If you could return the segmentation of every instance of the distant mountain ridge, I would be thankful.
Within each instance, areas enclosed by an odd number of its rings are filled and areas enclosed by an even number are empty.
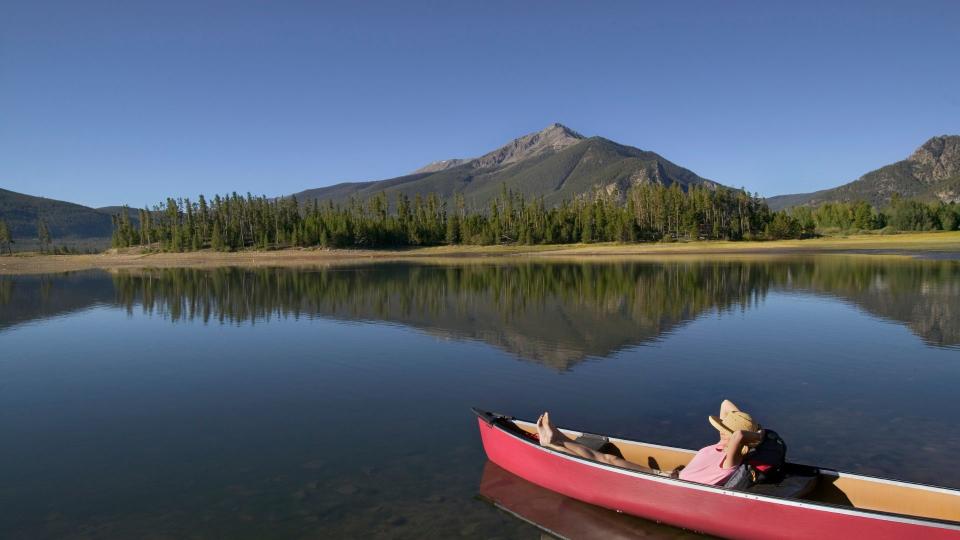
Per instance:
[[[109,238],[112,233],[111,213],[68,202],[23,194],[0,188],[0,217],[8,223],[13,239],[37,238],[38,219],[43,218],[49,229],[51,235],[54,239],[73,238]]]
[[[795,206],[814,206],[827,202],[866,200],[875,206],[886,206],[895,193],[905,198],[915,198],[929,201],[960,202],[960,135],[944,135],[931,138],[905,159],[867,173],[854,181],[835,188],[809,193],[783,195],[767,198],[766,202],[772,210],[779,210]]]
[[[632,186],[645,183],[677,184],[685,190],[692,186],[722,186],[652,152],[620,144],[602,137],[587,137],[556,122],[540,131],[525,135],[479,157],[447,159],[431,163],[410,174],[386,180],[342,183],[295,193],[298,201],[328,200],[341,204],[352,198],[363,200],[383,191],[392,201],[399,192],[411,197],[435,193],[449,202],[460,193],[472,208],[484,208],[506,187],[531,199],[542,197],[549,207],[599,190],[624,193]],[[775,196],[765,200],[773,211],[800,205],[817,205],[824,202],[865,200],[877,206],[886,205],[894,194],[931,201],[960,202],[960,135],[944,135],[931,138],[905,159],[868,173],[848,184],[817,192]],[[43,217],[54,239],[109,239],[112,232],[111,216],[120,212],[120,205],[96,209],[77,204],[0,189],[0,218],[6,220],[15,239],[36,239],[38,219]],[[138,221],[137,210],[130,209],[131,220]]]
[[[469,205],[475,208],[483,208],[505,187],[531,198],[542,197],[547,205],[555,205],[599,189],[625,192],[632,185],[651,182],[667,185],[678,184],[685,190],[694,184],[715,187],[720,185],[669,161],[656,153],[620,144],[601,137],[587,137],[559,123],[555,123],[542,130],[522,136],[497,149],[475,158],[456,158],[431,163],[408,175],[379,181],[341,183],[326,187],[306,190],[293,195],[301,202],[316,200],[342,202],[352,197],[364,200],[382,191],[392,200],[399,192],[411,197],[434,193],[450,201],[456,194],[462,194]]]

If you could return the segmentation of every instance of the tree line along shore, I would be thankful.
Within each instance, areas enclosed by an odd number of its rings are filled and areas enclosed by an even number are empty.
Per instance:
[[[894,198],[886,208],[878,209],[865,202],[826,203],[814,208],[803,206],[775,213],[759,198],[739,189],[692,187],[686,192],[677,185],[646,184],[631,188],[625,195],[602,191],[548,209],[540,198],[531,200],[505,187],[486,209],[470,209],[460,195],[448,206],[437,193],[410,198],[400,193],[393,202],[382,192],[367,200],[352,200],[345,204],[321,203],[300,204],[294,197],[274,199],[234,194],[206,199],[167,199],[166,203],[134,212],[125,207],[113,217],[113,248],[137,247],[161,252],[268,250],[299,247],[380,249],[450,245],[549,245],[618,242],[623,243],[716,240],[740,241],[797,239],[854,231],[878,231],[882,232],[956,230],[960,222],[960,205]],[[38,246],[43,253],[53,251],[49,231],[41,218],[38,224]],[[11,252],[10,230],[0,220],[0,250]]]
[[[722,241],[566,244],[562,245],[448,245],[374,250],[356,249],[291,248],[265,251],[252,249],[225,251],[204,250],[180,252],[164,252],[136,247],[113,249],[103,253],[62,255],[26,253],[0,257],[0,275],[44,274],[99,269],[114,271],[153,268],[288,267],[319,267],[390,262],[432,263],[446,265],[520,261],[575,261],[585,263],[651,257],[661,260],[697,261],[707,259],[747,260],[828,254],[855,254],[866,257],[882,255],[902,255],[941,258],[960,258],[960,230],[893,234],[864,234],[795,240],[751,241]]]

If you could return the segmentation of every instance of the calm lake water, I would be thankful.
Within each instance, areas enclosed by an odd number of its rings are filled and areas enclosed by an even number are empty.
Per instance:
[[[958,412],[960,370],[960,262],[836,255],[793,258],[619,262],[432,265],[388,264],[320,269],[174,269],[0,278],[0,538],[141,537],[261,538],[265,537],[538,538],[538,529],[492,506],[479,495],[486,462],[470,405],[531,418],[548,408],[560,425],[681,447],[700,448],[716,438],[706,419],[728,397],[786,438],[791,460],[900,479],[960,487]],[[650,536],[676,536],[678,531],[611,514],[602,518]]]

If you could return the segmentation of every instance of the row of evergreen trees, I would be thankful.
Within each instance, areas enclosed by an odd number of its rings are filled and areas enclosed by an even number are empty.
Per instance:
[[[813,208],[802,206],[792,208],[786,216],[792,221],[791,225],[798,230],[800,235],[811,235],[817,232],[889,229],[893,231],[910,231],[957,230],[960,225],[960,205],[953,203],[934,202],[930,203],[904,198],[894,195],[889,205],[880,210],[863,201],[825,203]]]
[[[896,197],[882,212],[865,202],[824,204],[816,208],[796,207],[786,212],[771,212],[761,199],[739,189],[695,187],[685,192],[677,185],[644,184],[630,189],[627,193],[599,192],[548,209],[541,198],[531,200],[505,187],[486,209],[469,208],[460,194],[448,205],[436,194],[411,198],[401,193],[392,202],[382,192],[365,201],[354,199],[343,205],[316,201],[302,206],[295,198],[272,199],[234,194],[206,199],[167,199],[165,205],[137,211],[136,221],[128,209],[114,217],[113,247],[146,246],[168,251],[263,249],[294,247],[370,248],[454,244],[546,244],[655,241],[685,239],[773,239],[810,237],[823,230],[955,230],[960,222],[960,205],[922,202]]]
[[[768,237],[772,213],[760,199],[738,190],[691,187],[686,193],[676,184],[668,188],[658,184],[637,186],[625,194],[601,192],[548,208],[541,198],[531,200],[505,187],[486,209],[470,209],[459,194],[449,206],[435,193],[411,198],[401,193],[392,202],[382,192],[365,201],[353,200],[344,205],[315,201],[303,206],[294,198],[272,199],[234,194],[206,199],[168,199],[164,205],[138,211],[136,221],[127,208],[114,218],[113,247],[154,246],[167,251],[188,251],[209,248],[216,250],[265,249],[300,246],[373,248],[449,244],[550,244],[617,241],[627,242],[672,239],[744,239]]]

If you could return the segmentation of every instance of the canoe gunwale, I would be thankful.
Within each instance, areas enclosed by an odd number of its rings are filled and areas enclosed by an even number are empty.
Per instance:
[[[499,420],[512,422],[516,420],[528,424],[533,423],[505,415],[495,415],[477,408],[472,408],[479,419],[491,427],[514,438],[520,443],[557,457],[618,474],[690,489],[727,496],[798,507],[813,511],[836,513],[880,520],[960,531],[960,522],[914,515],[860,508],[825,502],[789,498],[772,495],[751,493],[674,478],[653,473],[629,469],[606,463],[602,463],[542,446],[532,440],[505,427]],[[851,477],[896,484],[957,495],[959,490],[944,487],[840,472],[835,470],[818,468],[821,474],[828,476]],[[618,441],[635,444],[648,445],[648,443],[617,438],[609,438],[614,442]],[[691,450],[658,445],[649,445],[686,452],[693,453]],[[562,428],[566,432],[577,432],[577,430]]]

